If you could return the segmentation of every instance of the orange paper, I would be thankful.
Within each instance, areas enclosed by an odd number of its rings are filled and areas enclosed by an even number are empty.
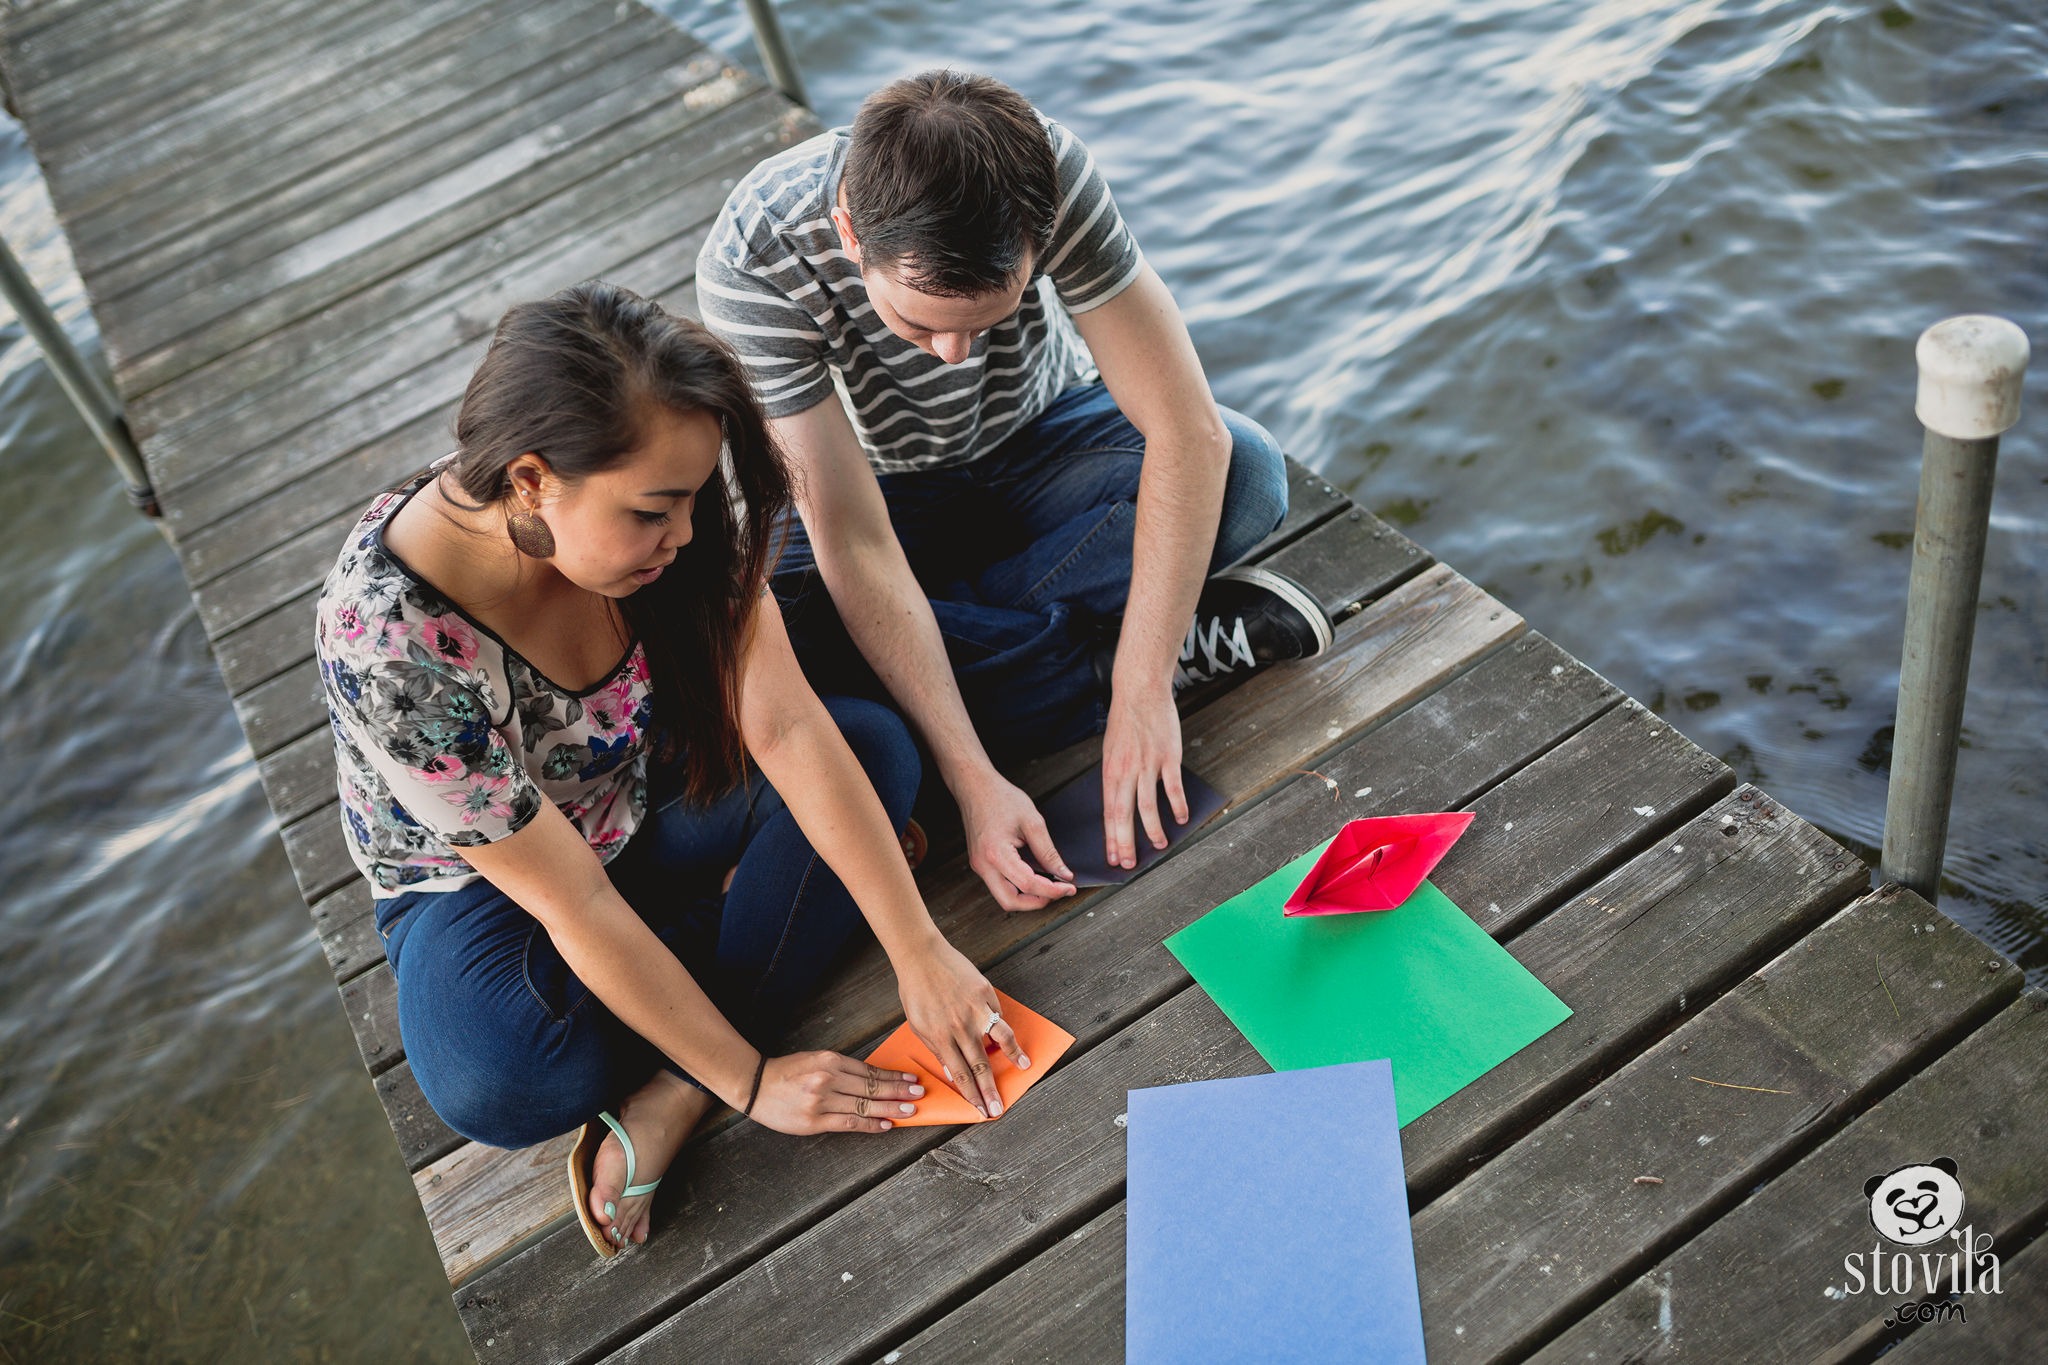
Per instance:
[[[871,1066],[916,1074],[927,1093],[915,1102],[916,1115],[890,1118],[897,1127],[987,1122],[946,1080],[942,1067],[906,1022],[887,1038],[865,1059]],[[983,1038],[1005,1113],[1075,1042],[1072,1035],[1002,992],[997,992],[1003,1017],[1015,1033],[1024,1055],[1031,1060],[1029,1070],[1018,1070],[992,1039]]]

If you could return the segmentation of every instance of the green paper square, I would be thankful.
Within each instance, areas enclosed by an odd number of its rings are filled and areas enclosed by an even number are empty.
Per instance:
[[[1380,1058],[1391,1061],[1398,1121],[1403,1126],[1569,1017],[1571,1010],[1429,881],[1394,910],[1287,917],[1282,906],[1329,843],[1325,842],[1165,940],[1165,945],[1274,1070],[1283,1071]]]

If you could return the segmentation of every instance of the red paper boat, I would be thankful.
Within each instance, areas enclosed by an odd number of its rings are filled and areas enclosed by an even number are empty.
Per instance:
[[[1474,819],[1470,812],[1375,817],[1351,821],[1340,831],[1284,906],[1285,916],[1334,914],[1395,908],[1408,899]]]

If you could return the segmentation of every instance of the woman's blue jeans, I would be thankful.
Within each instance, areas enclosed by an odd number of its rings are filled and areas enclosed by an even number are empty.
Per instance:
[[[1069,388],[1029,425],[968,465],[878,477],[893,529],[930,604],[968,712],[983,743],[998,762],[1047,752],[1105,729],[1110,697],[1094,664],[1112,645],[1130,593],[1139,480],[1146,443],[1100,382]],[[773,582],[798,657],[818,691],[881,698],[888,696],[848,636],[819,575],[804,527],[792,514]],[[1243,557],[1278,526],[1288,509],[1285,458],[1273,437],[1254,421],[1222,408],[1233,447],[1209,573]]]
[[[481,878],[458,891],[409,893],[377,903],[376,923],[397,980],[400,1033],[415,1077],[432,1108],[453,1130],[472,1140],[509,1149],[533,1145],[581,1125],[643,1085],[659,1067],[704,1087],[617,1019],[568,968],[540,923]],[[750,1043],[769,1050],[863,923],[840,879],[824,866],[778,794],[750,763],[745,783],[705,808],[680,800],[676,773],[653,771],[648,817],[605,870],[624,898]],[[907,819],[921,777],[918,756],[901,719],[886,707],[856,698],[827,698],[826,704],[899,832]],[[737,867],[729,893],[719,891],[725,872]]]

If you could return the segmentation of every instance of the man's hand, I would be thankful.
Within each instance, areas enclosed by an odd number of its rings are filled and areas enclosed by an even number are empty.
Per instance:
[[[1119,687],[1114,690],[1104,738],[1102,767],[1105,853],[1110,864],[1127,869],[1136,865],[1133,811],[1154,848],[1166,847],[1165,819],[1169,812],[1176,823],[1185,825],[1189,812],[1182,782],[1182,740],[1179,717],[1169,688],[1149,690]],[[1161,811],[1157,797],[1163,784],[1170,811]]]
[[[1020,854],[1020,848],[1029,848],[1039,865],[1069,878],[1073,876],[1053,843],[1042,815],[1025,793],[989,767],[978,781],[964,782],[958,796],[971,867],[981,877],[999,906],[1007,911],[1036,910],[1077,892],[1071,881],[1055,881],[1035,873]]]

